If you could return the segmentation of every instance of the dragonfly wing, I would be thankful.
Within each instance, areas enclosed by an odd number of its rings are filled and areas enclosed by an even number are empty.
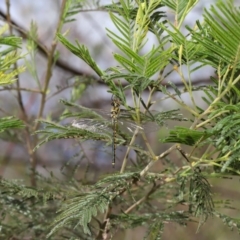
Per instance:
[[[102,121],[98,119],[81,119],[79,120],[73,120],[72,125],[73,127],[86,130],[91,132],[103,134],[108,134],[108,135],[112,134],[113,130],[112,122],[110,121]],[[126,133],[129,132],[132,134],[136,129],[143,130],[143,127],[140,126],[131,122],[125,121],[117,121],[117,127],[118,131],[122,131]]]
[[[143,130],[143,127],[132,122],[125,120],[127,121],[123,120],[125,121],[121,120],[118,120],[118,124],[117,122],[118,127],[122,130],[126,130],[125,129],[129,132],[134,133],[134,132],[136,129],[141,130]]]
[[[160,128],[159,127],[150,117],[143,113],[141,113],[141,124],[136,124],[133,117],[134,113],[134,112],[127,110],[121,109],[121,110],[117,118],[117,126],[118,130],[120,130],[126,133],[128,132],[133,133],[137,129],[144,131],[155,131]],[[75,120],[72,125],[72,126],[90,131],[100,133],[104,131],[108,131],[112,132],[113,126],[112,122],[111,113],[108,111],[100,109],[91,109],[94,113],[93,119],[87,118],[83,118],[79,120]],[[79,117],[86,117],[83,115]],[[156,113],[158,112],[154,112],[154,116]]]
[[[110,132],[112,131],[109,125],[106,121],[101,121],[94,119],[81,119],[79,120],[73,120],[72,125],[72,126],[77,128],[86,130],[91,132],[100,133],[105,133]]]

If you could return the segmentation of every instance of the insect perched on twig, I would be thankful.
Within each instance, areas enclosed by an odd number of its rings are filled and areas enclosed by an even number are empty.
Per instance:
[[[115,167],[116,151],[116,144],[117,130],[118,118],[120,111],[120,100],[117,98],[113,96],[112,97],[112,101],[111,106],[112,104],[111,113],[112,122],[113,130],[113,138],[112,149],[113,155],[112,164],[113,168]]]
[[[116,157],[116,146],[118,142],[118,136],[125,140],[130,136],[132,136],[136,130],[147,132],[157,131],[159,127],[164,125],[166,120],[183,120],[182,115],[177,113],[176,110],[173,110],[166,112],[151,111],[151,116],[147,113],[139,112],[139,120],[137,124],[134,117],[136,113],[134,109],[126,110],[120,108],[121,103],[119,98],[113,96],[111,106],[111,112],[100,109],[90,109],[82,106],[76,105],[72,105],[78,108],[78,113],[74,115],[80,117],[72,122],[72,126],[77,128],[86,130],[93,133],[97,133],[112,138],[112,165],[114,168]]]
[[[72,125],[74,127],[92,132],[108,135],[112,132],[112,155],[113,153],[112,162],[112,166],[115,167],[116,155],[117,135],[121,135],[122,131],[127,132],[133,133],[136,129],[143,130],[143,127],[135,123],[132,119],[133,112],[121,109],[120,108],[120,100],[116,97],[113,96],[111,105],[112,105],[110,113],[103,110],[97,109],[91,110],[84,108],[81,110],[88,111],[95,116],[92,119],[88,118],[82,118],[78,120],[73,120]]]
[[[72,122],[72,126],[77,128],[84,129],[88,131],[102,134],[107,135],[112,132],[112,155],[113,153],[112,162],[112,166],[115,167],[116,156],[117,134],[118,136],[123,129],[124,132],[124,130],[132,133],[137,129],[143,130],[143,127],[140,126],[134,123],[128,118],[131,118],[132,113],[125,111],[121,115],[120,110],[120,101],[117,97],[112,97],[112,101],[111,105],[112,105],[110,113],[103,110],[99,110],[99,109],[94,110],[95,114],[99,117],[100,116],[103,118],[91,119],[87,118],[83,118],[79,120],[75,120]],[[107,119],[111,118],[111,122]],[[121,120],[118,119],[120,118]]]

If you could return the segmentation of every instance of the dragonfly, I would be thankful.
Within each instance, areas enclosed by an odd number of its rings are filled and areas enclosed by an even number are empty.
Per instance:
[[[116,146],[117,128],[117,124],[118,118],[120,111],[120,100],[117,98],[112,97],[112,103],[111,114],[113,129],[113,141],[112,148],[113,156],[112,165],[113,169],[115,165],[116,153]]]
[[[139,131],[149,132],[156,131],[165,124],[165,120],[170,120],[168,119],[176,120],[183,119],[180,114],[176,113],[176,110],[173,110],[166,112],[151,111],[151,115],[140,112],[139,115],[141,124],[135,123],[134,118],[135,112],[131,110],[120,109],[121,101],[117,98],[112,96],[111,111],[107,113],[105,110],[97,109],[89,109],[78,105],[74,105],[79,108],[81,113],[78,120],[74,119],[72,123],[73,127],[86,130],[90,132],[99,133],[105,135],[109,135],[112,131],[112,167],[115,167],[116,157],[117,136],[119,135],[122,136],[122,132],[126,132],[133,135],[135,131],[141,132]]]
[[[128,130],[126,131],[133,133],[136,129],[141,130],[143,130],[143,127],[126,119],[131,118],[130,113],[125,111],[122,115],[121,112],[120,105],[120,101],[119,99],[114,97],[111,104],[112,105],[110,113],[107,113],[103,110],[94,110],[96,113],[107,119],[88,119],[73,120],[72,125],[74,127],[87,130],[87,131],[99,133],[103,133],[103,134],[109,131],[112,131],[112,152],[113,156],[112,161],[112,165],[113,169],[115,167],[116,157],[117,135],[119,134],[119,128],[123,129],[124,128]],[[111,122],[106,118],[111,118]],[[125,120],[122,119],[125,118]],[[121,120],[118,119],[120,118]]]

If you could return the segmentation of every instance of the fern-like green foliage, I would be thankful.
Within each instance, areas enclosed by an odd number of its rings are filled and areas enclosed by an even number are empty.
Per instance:
[[[35,188],[24,185],[21,181],[0,179],[0,191],[1,195],[0,206],[1,210],[0,225],[2,230],[0,233],[0,239],[8,239],[14,236],[23,239],[27,236],[31,235],[34,239],[45,239],[49,226],[52,222],[57,207],[64,198],[65,196],[64,184],[51,178],[51,182],[39,176],[39,180],[42,182],[41,188]],[[50,204],[54,202],[56,204]]]
[[[200,57],[201,61],[216,68],[217,68],[220,62],[224,66],[235,65],[236,57],[239,58],[238,53],[239,55],[239,33],[238,29],[239,29],[238,23],[239,19],[239,8],[232,6],[232,1],[219,1],[215,6],[211,6],[210,10],[206,10],[204,16],[204,23],[197,22],[197,24],[199,31],[188,29],[191,31],[193,40],[195,40],[196,46],[202,46],[198,47],[200,51],[195,54],[195,57]],[[222,67],[223,71],[226,70]],[[205,61],[203,58],[204,55]]]
[[[175,129],[171,130],[168,137],[162,141],[165,142],[172,142],[184,144],[191,146],[195,145],[200,140],[202,141],[210,137],[212,133],[205,131],[190,130],[189,128],[181,127],[175,127]]]
[[[63,207],[59,210],[59,214],[60,213],[53,223],[55,225],[52,229],[48,236],[50,236],[56,231],[64,226],[67,226],[76,228],[79,226],[83,227],[84,233],[91,235],[91,232],[88,226],[92,218],[97,216],[98,212],[103,213],[107,209],[109,202],[108,196],[104,192],[95,192],[90,192],[86,195],[71,198],[67,202],[61,206]]]
[[[63,35],[59,34],[57,34],[58,40],[62,43],[74,54],[83,60],[100,76],[104,75],[96,63],[90,55],[89,51],[85,46],[80,44],[76,41],[77,46],[75,46],[68,41]]]
[[[225,214],[217,212],[215,212],[215,216],[222,220],[222,221],[226,226],[230,228],[230,230],[233,230],[237,228],[238,232],[239,233],[240,233],[239,229],[240,225],[240,220],[237,218],[230,217]]]
[[[221,102],[215,105],[215,109],[210,116],[210,117],[216,121],[216,123],[212,130],[214,134],[213,140],[214,145],[219,152],[219,156],[222,160],[220,165],[215,167],[216,170],[223,172],[230,172],[237,175],[240,173],[239,154],[240,145],[239,132],[239,125],[240,117],[239,113],[240,107],[239,103],[237,104],[228,104]]]
[[[84,4],[85,1],[83,0],[67,0],[66,3],[64,10],[63,19],[63,23],[68,23],[74,21],[76,20],[72,17],[75,15],[83,8]]]
[[[21,42],[21,38],[14,36],[5,37],[1,36],[6,32],[8,28],[6,24],[5,26],[1,27],[0,30],[0,47],[1,45],[5,45],[8,47],[3,50],[1,50],[0,63],[0,85],[7,85],[11,84],[16,81],[15,76],[24,71],[25,68],[23,66],[16,69],[12,68],[13,64],[17,62],[21,57],[17,52],[16,50],[19,46]]]
[[[123,67],[124,71],[118,68],[110,68],[111,72],[108,72],[103,79],[111,86],[109,86],[114,95],[119,96],[123,95],[118,87],[110,84],[112,79],[124,78],[129,84],[125,89],[129,88],[133,89],[138,94],[140,94],[152,84],[151,77],[165,67],[169,62],[169,60],[172,56],[172,48],[166,48],[164,51],[164,47],[167,43],[167,39],[160,42],[158,47],[154,47],[150,52],[144,55],[139,54],[139,52],[144,46],[147,39],[146,31],[148,31],[149,27],[154,25],[157,29],[161,21],[163,15],[159,8],[162,7],[161,1],[155,1],[139,3],[138,7],[134,15],[134,11],[136,6],[133,2],[129,1],[126,3],[122,0],[120,6],[115,5],[114,10],[118,15],[111,13],[110,15],[113,22],[120,33],[120,35],[108,29],[108,35],[116,46],[121,50],[121,53],[115,53],[114,56],[115,60]],[[156,31],[160,32],[161,31],[155,29]],[[154,30],[153,26],[152,31]]]
[[[190,190],[189,202],[190,200],[189,210],[190,212],[194,212],[195,216],[200,216],[201,218],[199,224],[201,224],[207,220],[208,216],[212,216],[214,209],[214,205],[211,194],[211,187],[208,181],[202,174],[200,169],[196,168],[194,171],[192,178],[190,180],[190,187],[189,192]]]
[[[173,12],[175,16],[175,26],[179,29],[182,25],[182,24],[185,19],[187,15],[198,2],[198,0],[188,0],[190,1],[182,0],[163,0],[162,3],[164,5],[169,7]]]
[[[101,134],[83,129],[76,128],[71,126],[71,124],[67,125],[68,126],[63,126],[50,121],[41,120],[42,125],[43,123],[44,129],[36,131],[36,134],[42,134],[44,138],[44,140],[39,143],[35,148],[35,150],[45,143],[56,139],[60,139],[64,138],[65,139],[72,138],[90,140],[88,139],[94,140],[98,140],[107,141],[111,140],[110,136],[109,136],[105,134]]]
[[[137,178],[139,174],[135,173],[128,174],[121,174],[108,177],[96,184],[92,191],[80,194],[79,193],[75,193],[76,196],[71,198],[65,202],[60,210],[60,214],[56,219],[54,223],[55,226],[48,235],[50,236],[56,231],[66,225],[73,226],[74,224],[74,228],[81,226],[83,227],[83,231],[88,234],[92,234],[88,224],[91,222],[92,218],[96,217],[100,213],[104,213],[107,209],[109,205],[118,195],[122,191],[123,187],[130,185],[132,177]],[[109,183],[107,187],[105,187],[105,183]],[[114,177],[114,182],[112,181]]]
[[[24,67],[22,67],[14,68],[13,66],[21,57],[17,52],[17,48],[19,48],[21,43],[21,38],[14,36],[2,36],[3,34],[7,32],[8,28],[6,24],[0,28],[0,48],[3,46],[5,47],[4,50],[0,49],[0,81],[0,86],[4,86],[9,85],[16,81],[15,76],[24,71]],[[9,140],[9,133],[13,134],[13,129],[19,128],[23,128],[24,126],[23,122],[13,117],[3,117],[1,118],[0,119],[0,128],[1,138]]]
[[[9,129],[19,128],[23,128],[24,126],[23,122],[21,120],[17,119],[16,119],[13,117],[3,117],[5,118],[0,118],[0,132],[2,132]]]

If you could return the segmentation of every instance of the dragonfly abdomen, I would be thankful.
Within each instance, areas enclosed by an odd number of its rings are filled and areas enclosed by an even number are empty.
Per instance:
[[[118,98],[114,98],[113,96],[112,101],[111,116],[112,120],[113,132],[113,139],[112,150],[113,154],[112,165],[113,169],[115,167],[116,151],[116,145],[117,129],[118,117],[120,110],[120,100]]]

